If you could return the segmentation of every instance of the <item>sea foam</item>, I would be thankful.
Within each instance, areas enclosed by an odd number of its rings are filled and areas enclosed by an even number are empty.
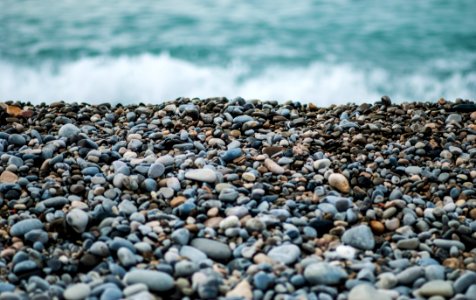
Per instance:
[[[197,97],[204,98],[218,96],[234,97],[240,96],[246,99],[276,100],[280,101],[293,100],[316,103],[323,106],[351,102],[373,102],[379,99],[381,95],[387,94],[398,101],[416,100],[435,101],[441,97],[452,99],[459,97],[473,99],[476,94],[476,71],[464,74],[456,72],[442,79],[420,69],[410,74],[392,74],[382,69],[374,68],[368,70],[355,68],[351,65],[322,62],[312,62],[305,66],[296,67],[271,65],[257,72],[244,63],[237,62],[224,66],[199,65],[164,54],[156,55],[144,54],[139,56],[105,57],[89,57],[56,65],[45,63],[38,66],[26,66],[0,60],[0,101],[13,100],[29,101],[36,103],[60,100],[86,102],[138,103],[136,102],[155,103],[180,97]]]

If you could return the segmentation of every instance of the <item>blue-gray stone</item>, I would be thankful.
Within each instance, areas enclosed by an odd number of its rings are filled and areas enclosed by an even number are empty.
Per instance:
[[[76,136],[80,133],[80,129],[74,125],[69,123],[64,125],[59,129],[58,134],[60,137],[71,138],[75,137]]]
[[[342,237],[342,242],[346,244],[362,250],[372,250],[375,246],[375,240],[372,232],[370,228],[366,225],[360,225],[349,229],[345,231]]]
[[[317,262],[319,263],[314,263],[307,266],[304,272],[304,276],[311,284],[316,285],[322,284],[323,285],[332,285],[337,284],[343,279],[347,278],[347,274],[345,270],[338,266],[334,266],[329,264],[325,262]]]
[[[43,228],[43,224],[40,220],[36,219],[27,219],[18,222],[12,226],[10,230],[10,234],[13,236],[22,236],[28,232],[35,229],[41,229]]]
[[[210,258],[214,260],[221,261],[226,261],[230,259],[232,255],[232,253],[228,245],[224,243],[217,241],[209,239],[203,238],[197,238],[191,241],[191,246],[198,249],[204,253]]]
[[[25,239],[31,242],[35,242],[38,241],[42,243],[42,244],[46,244],[48,241],[48,235],[44,230],[40,229],[35,229],[30,231],[25,234]]]
[[[260,271],[253,276],[253,284],[256,288],[264,291],[274,285],[275,277],[262,271]]]
[[[222,153],[220,156],[225,162],[228,162],[233,160],[241,156],[243,152],[242,152],[241,148],[233,148]]]
[[[470,286],[473,284],[476,284],[476,273],[471,271],[468,271],[462,275],[457,279],[454,281],[453,286],[455,293],[464,293],[468,288]]]
[[[9,292],[13,292],[15,290],[15,286],[14,285],[7,282],[0,282],[0,293]]]
[[[110,287],[112,288],[107,288],[101,295],[100,300],[118,300],[122,299],[122,292],[118,288],[114,288]]]
[[[57,197],[52,197],[48,199],[39,202],[48,208],[50,207],[54,207],[57,208],[62,207],[70,202],[67,198],[60,196],[55,196]]]
[[[25,137],[19,134],[11,134],[8,139],[9,144],[12,144],[18,146],[22,146],[26,144],[26,140]]]
[[[174,286],[174,279],[169,275],[163,272],[150,270],[134,270],[127,273],[124,277],[124,282],[128,285],[130,285],[138,283],[142,283],[146,285],[151,291],[160,292],[166,291],[172,289]]]
[[[282,262],[284,264],[288,265],[293,263],[298,259],[301,254],[301,252],[298,246],[292,244],[288,244],[286,245],[282,245],[271,249],[268,253],[268,257],[278,262]]]
[[[158,190],[157,189],[157,183],[154,179],[148,178],[147,178],[143,181],[142,185],[143,189],[144,189],[149,192]]]
[[[192,261],[200,263],[201,262],[207,259],[207,257],[205,253],[200,250],[190,246],[182,246],[179,253],[182,256],[187,258]]]
[[[172,233],[171,237],[173,241],[181,245],[185,245],[188,244],[190,237],[190,232],[185,228],[181,228],[176,230]]]
[[[83,175],[86,175],[93,176],[99,173],[100,173],[100,172],[99,168],[92,166],[91,167],[87,167],[83,169],[81,170],[83,171],[81,171]]]
[[[18,263],[13,267],[13,271],[15,274],[19,274],[28,272],[33,270],[38,269],[38,268],[37,264],[34,261],[28,260],[24,261],[22,261]]]
[[[155,163],[151,165],[148,171],[148,177],[155,179],[163,175],[165,170],[165,168],[163,164],[161,163]]]

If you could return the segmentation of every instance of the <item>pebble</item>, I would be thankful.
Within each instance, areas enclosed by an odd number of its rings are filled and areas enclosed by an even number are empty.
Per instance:
[[[284,168],[275,162],[271,159],[265,159],[264,164],[269,171],[276,175],[279,175],[284,174],[285,170]]]
[[[204,238],[196,238],[191,241],[190,245],[206,254],[211,259],[219,261],[226,261],[230,259],[232,255],[232,253],[228,245],[225,244],[218,241],[213,240]]]
[[[67,214],[66,219],[67,222],[76,232],[81,233],[85,231],[88,224],[89,218],[88,214],[82,210],[77,208],[74,208]]]
[[[341,192],[344,193],[349,193],[350,191],[350,187],[349,183],[347,179],[344,175],[336,173],[334,173],[330,175],[328,179],[329,185]]]
[[[80,129],[73,124],[67,123],[69,124],[62,125],[58,132],[59,137],[72,138],[76,136],[81,132]]]
[[[268,252],[267,256],[275,261],[280,262],[281,262],[287,265],[294,264],[292,263],[296,262],[301,254],[301,252],[298,246],[290,244],[286,244],[288,245],[283,245],[276,247],[275,247]]]
[[[233,289],[227,292],[226,297],[233,298],[238,298],[247,300],[251,300],[253,299],[253,295],[252,288],[248,281],[247,280],[243,280],[237,284]]]
[[[418,295],[424,297],[442,296],[443,297],[452,297],[454,293],[454,291],[451,283],[447,281],[439,280],[434,280],[426,283],[421,286],[415,293],[415,295]]]
[[[188,179],[205,182],[212,183],[216,182],[217,178],[216,174],[213,170],[207,169],[197,169],[193,170],[190,170],[185,173],[185,177]]]
[[[349,229],[345,231],[341,238],[342,242],[346,244],[362,250],[372,250],[375,246],[375,240],[372,232],[370,228],[366,225],[360,225]]]
[[[90,294],[91,293],[91,289],[89,285],[84,283],[80,283],[69,286],[66,290],[65,290],[63,295],[65,299],[70,300],[79,300],[87,298]]]
[[[165,168],[163,164],[161,163],[155,163],[151,165],[148,171],[148,177],[155,179],[163,175],[165,171]]]
[[[10,234],[13,236],[22,236],[27,233],[33,230],[37,229],[41,229],[43,228],[43,224],[40,220],[36,219],[26,219],[21,221],[20,221],[13,225],[10,229]]]
[[[173,278],[169,275],[163,272],[150,270],[133,270],[127,273],[126,273],[123,280],[126,285],[140,284],[145,284],[149,290],[157,292],[162,292],[170,290],[174,287],[174,282]]]
[[[316,285],[322,284],[323,285],[333,285],[337,284],[347,277],[347,274],[345,270],[338,266],[331,265],[325,262],[321,262],[317,263],[311,264],[304,270],[304,276],[311,284]]]
[[[321,159],[314,161],[313,166],[316,171],[324,170],[328,169],[331,165],[332,164],[330,160],[326,158],[322,158],[324,159]]]
[[[371,285],[367,283],[363,283],[358,285],[357,285],[351,289],[350,294],[349,292],[348,300],[367,300],[371,299],[386,300],[390,300],[393,298],[392,297],[376,289]]]

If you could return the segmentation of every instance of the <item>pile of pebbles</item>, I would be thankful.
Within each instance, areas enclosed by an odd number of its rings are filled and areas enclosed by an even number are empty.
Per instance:
[[[476,104],[464,100],[393,104],[387,96],[373,104],[352,104],[320,108],[313,104],[266,102],[239,98],[181,99],[156,105],[110,106],[59,102],[34,106],[24,103],[6,102],[0,109],[0,299],[254,299],[433,299],[476,299]]]

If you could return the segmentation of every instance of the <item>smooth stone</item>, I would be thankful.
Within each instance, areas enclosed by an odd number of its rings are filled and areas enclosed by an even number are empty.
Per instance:
[[[445,278],[445,269],[443,266],[439,265],[430,265],[425,267],[425,275],[426,279],[430,281],[433,280],[444,280]]]
[[[295,245],[291,244],[286,244],[288,245],[283,245],[273,248],[269,251],[267,255],[272,259],[275,261],[285,263],[283,264],[289,265],[293,263],[298,259],[301,254],[301,251],[299,247]]]
[[[6,170],[7,171],[3,171],[0,176],[0,184],[3,183],[9,183],[13,184],[17,182],[18,180],[18,176],[14,173],[10,171]]]
[[[285,171],[285,169],[281,166],[275,162],[271,159],[267,158],[264,162],[265,167],[271,172],[276,175],[280,175],[284,173]]]
[[[253,279],[254,287],[260,290],[266,290],[271,287],[274,283],[274,277],[262,271],[260,271],[253,276]]]
[[[19,274],[33,271],[38,269],[38,266],[34,261],[30,260],[24,260],[26,261],[22,261],[15,264],[13,268],[13,272],[16,274]]]
[[[206,254],[210,258],[219,261],[226,261],[230,259],[232,255],[232,253],[228,245],[221,242],[209,239],[203,238],[196,238],[191,241],[190,245],[196,248]]]
[[[204,182],[213,183],[217,181],[217,177],[216,172],[210,169],[191,169],[193,170],[188,170],[185,174],[185,178],[198,181]]]
[[[311,284],[316,285],[322,284],[323,285],[332,285],[337,284],[344,279],[347,278],[347,274],[345,270],[338,266],[333,266],[328,263],[324,262],[317,262],[319,263],[314,263],[307,266],[304,272],[304,276]]]
[[[415,166],[409,166],[405,168],[405,171],[407,175],[420,175],[422,171],[421,167]]]
[[[136,258],[134,254],[129,249],[125,247],[121,247],[117,252],[117,255],[120,262],[124,267],[128,267],[132,266],[136,264]]]
[[[163,272],[150,270],[134,270],[129,272],[125,275],[123,280],[126,285],[131,285],[141,283],[146,285],[151,291],[160,292],[168,291],[174,287],[174,279],[169,275]]]
[[[471,271],[467,271],[467,272],[457,278],[453,284],[453,286],[455,293],[463,293],[467,290],[470,285],[475,284],[476,284],[476,273]]]
[[[316,171],[324,170],[328,169],[331,165],[332,164],[330,160],[326,158],[322,158],[324,159],[320,159],[315,161],[314,160],[313,167]]]
[[[123,298],[122,295],[123,297],[121,290],[118,289],[120,288],[114,288],[110,287],[112,288],[107,288],[101,295],[100,299],[98,300],[119,300]]]
[[[349,193],[350,191],[350,186],[348,181],[346,177],[343,175],[339,173],[334,173],[329,176],[328,181],[329,185],[334,188],[343,193]]]
[[[82,210],[78,208],[74,208],[67,214],[66,219],[67,223],[77,232],[82,234],[85,230],[88,224],[89,218],[88,214]]]
[[[226,297],[229,298],[238,298],[247,300],[251,300],[253,299],[253,295],[252,288],[247,279],[243,280],[239,283],[231,290],[227,292]]]
[[[174,230],[174,231],[171,235],[172,240],[177,243],[181,245],[185,245],[188,244],[190,237],[190,231],[185,228],[179,228],[181,229]]]
[[[71,138],[72,138],[78,135],[81,131],[78,127],[73,124],[72,124],[69,123],[64,125],[59,129],[58,134],[60,137]]]
[[[148,177],[155,179],[163,175],[165,171],[165,166],[161,163],[155,163],[151,165],[148,171]]]
[[[192,261],[199,263],[203,261],[207,260],[207,255],[202,251],[196,248],[189,246],[184,245],[186,246],[182,246],[179,253],[181,257],[182,256],[185,257]]]
[[[48,233],[41,229],[33,229],[35,230],[31,230],[25,234],[25,239],[31,242],[36,242],[38,241],[42,243],[42,244],[46,244],[48,241]]]
[[[411,284],[416,280],[421,277],[425,275],[423,274],[425,273],[423,268],[419,266],[414,266],[405,269],[396,276],[399,283],[402,284],[407,285]]]
[[[342,242],[346,244],[362,250],[372,250],[375,246],[375,240],[372,232],[370,228],[366,225],[359,225],[349,229],[345,231],[341,238]]]
[[[79,283],[71,286],[70,286],[65,290],[63,295],[65,299],[70,300],[79,300],[87,298],[90,294],[91,293],[91,289],[89,285],[84,283]]]
[[[376,289],[371,285],[367,283],[363,283],[357,285],[352,288],[348,296],[348,300],[372,300],[370,299],[379,300],[392,300],[392,297]]]
[[[425,297],[440,296],[445,297],[449,297],[453,296],[454,292],[452,285],[449,281],[438,280],[434,280],[428,282],[424,284],[416,291],[415,290],[415,295],[417,295]]]
[[[397,247],[400,249],[409,250],[413,250],[417,249],[420,244],[420,242],[418,238],[412,238],[410,239],[404,239],[397,242]]]
[[[184,260],[177,262],[175,265],[175,271],[174,276],[177,277],[186,277],[191,275],[198,270],[198,265],[197,263],[185,260]]]
[[[232,161],[237,158],[241,156],[243,152],[241,148],[233,148],[222,153],[220,157],[226,162],[228,162]]]
[[[11,134],[8,139],[8,142],[13,145],[20,146],[22,146],[26,144],[26,140],[24,136],[20,134]]]
[[[110,253],[109,248],[105,242],[101,241],[95,241],[91,246],[88,251],[93,254],[99,256],[104,257],[109,256]]]
[[[21,221],[20,221],[13,225],[10,229],[10,235],[15,236],[22,236],[28,232],[32,230],[38,229],[42,229],[43,228],[43,224],[40,220],[36,219],[26,219]]]

